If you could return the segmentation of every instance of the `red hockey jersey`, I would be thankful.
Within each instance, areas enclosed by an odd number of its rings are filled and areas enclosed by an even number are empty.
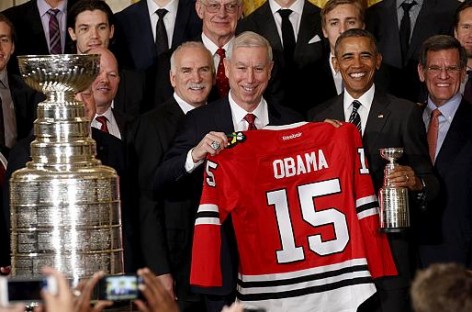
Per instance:
[[[238,297],[240,301],[264,308],[268,311],[356,311],[358,306],[376,291],[372,278],[397,274],[386,236],[379,232],[379,210],[358,130],[350,123],[337,128],[327,123],[299,123],[290,125],[243,132],[245,139],[217,155],[207,159],[202,197],[196,218],[191,267],[191,284],[206,287],[221,285],[220,258],[220,226],[231,212],[240,259],[238,283]]]

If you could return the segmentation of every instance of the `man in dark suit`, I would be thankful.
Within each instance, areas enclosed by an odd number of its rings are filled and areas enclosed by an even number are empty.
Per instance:
[[[156,33],[155,32],[157,23],[159,18],[155,12],[158,9],[164,9],[168,12],[163,16],[170,48],[175,48],[183,42],[190,40],[200,34],[202,27],[202,23],[195,11],[195,0],[180,0],[176,1],[164,0],[152,1],[154,0],[142,0],[131,5],[120,12],[115,14],[116,20],[116,29],[115,44],[111,48],[118,58],[121,67],[142,70],[147,70],[156,65],[158,55],[155,44]]]
[[[254,32],[245,32],[235,38],[225,60],[226,75],[229,79],[230,87],[229,96],[193,110],[188,113],[174,140],[170,149],[165,156],[155,175],[155,188],[158,193],[178,194],[180,198],[189,200],[196,212],[200,199],[203,175],[203,163],[207,155],[218,153],[229,143],[226,134],[236,131],[245,130],[250,126],[246,116],[249,112],[255,116],[254,124],[258,128],[262,128],[268,124],[279,125],[301,121],[301,116],[287,108],[276,104],[267,102],[262,96],[267,86],[273,64],[271,57],[271,47],[267,40]],[[236,286],[237,254],[231,223],[225,222],[222,228],[223,239],[222,248],[222,262],[223,282],[222,287],[208,289],[199,287],[198,291],[207,294],[206,298],[208,311],[221,311],[223,305],[228,304],[234,300]]]
[[[12,61],[9,65],[9,70],[18,74],[18,64],[15,56],[32,54],[35,55],[45,55],[50,54],[50,40],[45,36],[49,35],[49,14],[46,12],[50,9],[58,9],[59,11],[56,16],[58,21],[61,35],[61,44],[63,53],[72,53],[69,49],[70,45],[70,39],[67,35],[66,21],[67,11],[77,0],[53,0],[49,1],[41,0],[31,0],[26,3],[8,8],[2,12],[9,18],[15,27],[17,39],[16,42],[16,50]]]
[[[462,97],[460,91],[460,85],[466,74],[467,56],[466,52],[458,40],[450,36],[442,35],[437,35],[426,40],[420,50],[418,72],[421,81],[425,83],[429,93],[427,103],[423,113],[423,119],[428,130],[428,142],[430,149],[430,155],[434,163],[434,168],[440,181],[441,191],[432,207],[422,219],[420,254],[421,266],[426,267],[433,263],[442,262],[456,262],[472,270],[472,137],[472,131],[470,125],[472,118],[472,105]]]
[[[172,193],[166,193],[154,196],[151,182],[154,174],[182,123],[187,112],[195,108],[206,104],[208,96],[214,82],[214,72],[213,57],[201,42],[189,41],[177,47],[171,58],[171,66],[170,79],[175,91],[173,96],[160,106],[142,115],[137,121],[133,128],[129,144],[131,148],[131,171],[136,173],[139,186],[139,200],[141,247],[144,259],[144,265],[152,270],[157,276],[173,298],[177,298],[180,311],[203,311],[205,307],[201,297],[191,291],[189,281],[192,240],[196,208],[190,201],[180,198],[182,190]]]
[[[265,37],[270,43],[273,49],[275,64],[279,77],[283,91],[283,104],[305,115],[308,109],[312,106],[311,102],[306,100],[309,95],[313,95],[312,89],[303,90],[300,85],[306,78],[313,84],[313,79],[302,74],[304,68],[322,59],[324,47],[322,37],[320,14],[320,9],[307,0],[269,0],[249,15],[238,22],[236,33],[240,33],[247,30],[255,32]],[[289,12],[289,28],[294,40],[293,44],[288,36],[284,40],[284,22],[282,16],[285,12]]]
[[[408,16],[410,20],[410,26],[409,30],[410,38],[405,48],[404,57],[402,55],[400,39],[400,31],[401,21],[404,15],[403,2],[413,4],[412,0],[401,1],[393,0],[382,0],[368,8],[366,12],[366,29],[373,33],[378,42],[378,47],[383,57],[383,61],[386,66],[386,70],[379,73],[383,81],[388,84],[388,90],[396,96],[408,99],[414,102],[422,102],[425,98],[425,93],[417,76],[418,52],[423,41],[432,35],[441,34],[452,34],[454,13],[460,2],[456,0],[432,0],[414,1],[414,5],[409,7]]]
[[[378,91],[374,84],[375,71],[380,67],[382,59],[376,47],[374,38],[368,31],[359,29],[350,29],[341,34],[336,43],[333,63],[335,70],[341,73],[345,90],[342,94],[314,108],[309,114],[310,120],[319,121],[329,119],[349,121],[356,111],[360,119],[360,130],[363,137],[363,142],[375,190],[379,191],[385,178],[394,186],[405,187],[411,192],[410,209],[411,227],[410,231],[388,234],[390,244],[399,275],[380,279],[375,282],[379,292],[382,311],[410,311],[409,286],[415,272],[414,262],[417,256],[413,239],[417,223],[416,217],[427,204],[437,194],[439,186],[437,180],[433,174],[428,154],[425,129],[421,117],[421,110],[416,104]],[[404,147],[404,155],[399,160],[400,165],[388,175],[384,177],[385,160],[379,155],[379,149],[385,147]],[[416,197],[422,198],[417,204]]]

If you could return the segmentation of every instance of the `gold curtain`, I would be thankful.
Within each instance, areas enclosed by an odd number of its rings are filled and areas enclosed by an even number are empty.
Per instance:
[[[246,16],[263,4],[266,0],[243,0],[243,7],[244,15]],[[328,0],[308,0],[317,6],[321,8],[325,5]],[[370,6],[379,2],[383,0],[364,0],[367,2],[367,6]]]

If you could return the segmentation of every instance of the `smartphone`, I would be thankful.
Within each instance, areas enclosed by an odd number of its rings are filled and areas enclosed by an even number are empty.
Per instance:
[[[44,289],[53,294],[57,294],[57,282],[55,278],[51,276],[47,277],[29,278],[21,278],[13,277],[9,278],[4,276],[0,276],[0,306],[7,307],[15,303],[24,303],[25,305],[29,305],[42,302],[41,291]]]
[[[118,301],[122,301],[140,299],[142,298],[138,286],[143,283],[142,278],[136,275],[107,275],[100,280],[98,284],[99,289],[98,292],[99,299],[103,300]]]

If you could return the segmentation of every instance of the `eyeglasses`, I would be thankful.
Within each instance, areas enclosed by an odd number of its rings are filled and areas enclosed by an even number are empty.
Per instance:
[[[222,6],[221,3],[212,2],[208,3],[206,3],[203,1],[200,2],[206,7],[206,8],[209,13],[216,13],[220,11]],[[229,2],[231,3],[226,3],[223,5],[226,12],[229,13],[236,13],[239,6],[240,5],[236,2]]]
[[[444,70],[449,74],[455,74],[459,73],[462,69],[462,67],[458,65],[455,65],[442,67],[434,65],[425,68],[429,71],[434,74],[439,74]]]

